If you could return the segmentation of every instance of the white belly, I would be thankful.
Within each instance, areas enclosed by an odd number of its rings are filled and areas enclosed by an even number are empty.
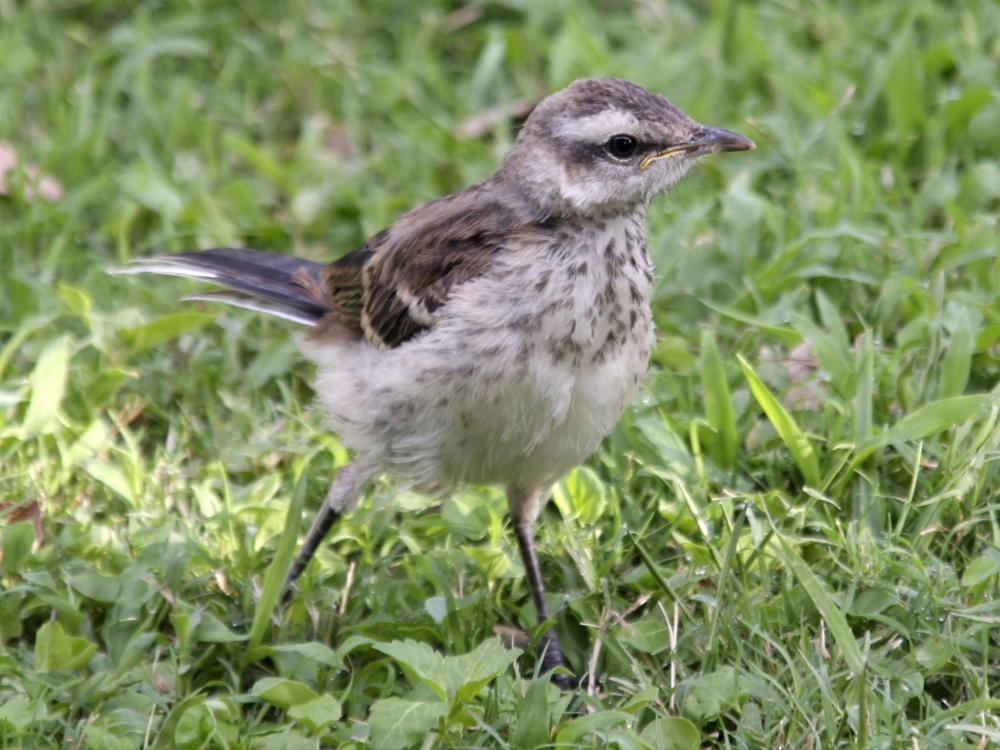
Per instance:
[[[553,482],[592,453],[616,422],[636,391],[647,366],[653,338],[649,302],[651,276],[645,252],[629,261],[624,226],[612,245],[576,248],[570,259],[548,253],[543,247],[510,260],[499,272],[459,287],[446,306],[446,313],[432,329],[393,350],[379,351],[366,344],[334,345],[318,353],[317,391],[336,431],[372,474],[390,469],[403,478],[421,481],[428,479],[540,487]]]

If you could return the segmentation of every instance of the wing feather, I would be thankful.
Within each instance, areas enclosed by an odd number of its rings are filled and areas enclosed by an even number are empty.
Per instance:
[[[515,223],[514,212],[499,201],[489,199],[480,185],[425,205],[405,215],[390,229],[373,236],[361,248],[326,267],[321,274],[337,317],[352,327],[360,328],[368,340],[384,348],[394,348],[433,326],[453,289],[485,273],[506,244],[505,240]]]

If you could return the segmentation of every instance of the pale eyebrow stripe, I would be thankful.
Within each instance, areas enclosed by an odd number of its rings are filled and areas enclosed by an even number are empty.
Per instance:
[[[639,121],[633,114],[620,110],[607,110],[598,114],[570,120],[562,124],[557,133],[560,136],[573,139],[581,139],[593,141],[600,141],[617,134],[633,134],[639,125]]]

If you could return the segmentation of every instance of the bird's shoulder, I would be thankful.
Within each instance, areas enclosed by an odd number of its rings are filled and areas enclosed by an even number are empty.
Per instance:
[[[334,313],[341,321],[360,330],[366,339],[383,348],[393,348],[434,325],[438,312],[445,304],[454,288],[486,273],[525,222],[515,205],[483,183],[418,207],[403,216],[391,227],[369,238],[362,247],[326,267],[322,273]]]

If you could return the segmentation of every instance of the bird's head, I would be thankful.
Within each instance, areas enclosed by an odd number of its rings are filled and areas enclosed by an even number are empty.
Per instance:
[[[546,213],[608,214],[632,212],[677,183],[700,157],[713,153],[754,149],[753,141],[734,132],[697,123],[668,100],[633,83],[618,79],[587,79],[578,81],[542,101],[531,114],[497,175],[525,189],[528,198]]]

